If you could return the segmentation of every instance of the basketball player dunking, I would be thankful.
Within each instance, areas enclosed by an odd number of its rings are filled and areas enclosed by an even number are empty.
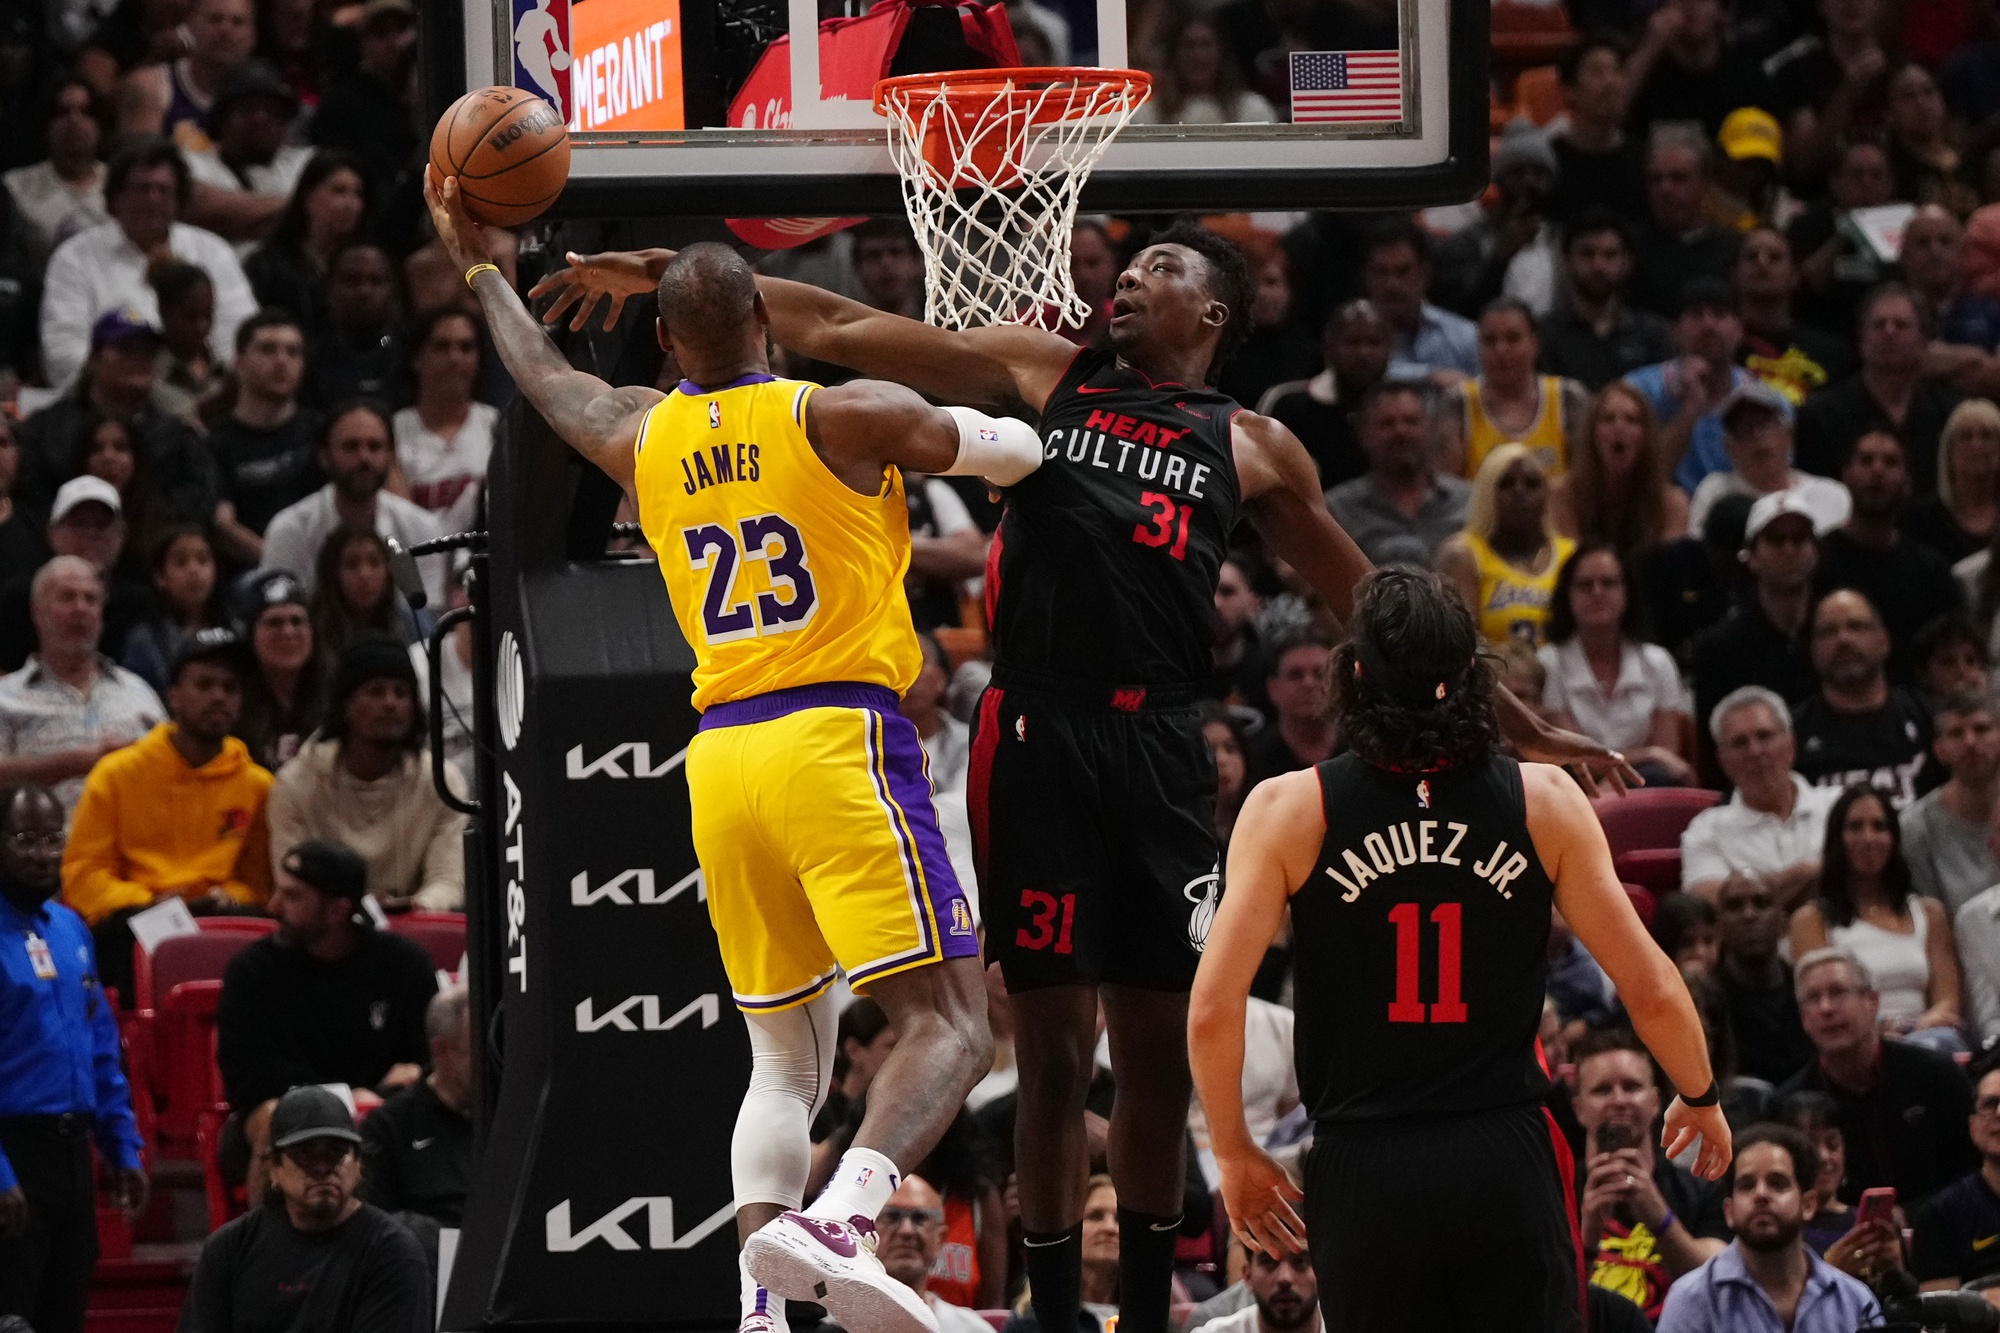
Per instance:
[[[944,399],[1040,414],[1043,467],[1010,490],[987,576],[996,665],[977,717],[968,792],[989,958],[1000,962],[1013,1014],[1020,1079],[1014,1153],[1033,1307],[1043,1331],[1077,1327],[1088,1150],[1084,1111],[1102,1002],[1117,1086],[1107,1148],[1120,1204],[1120,1333],[1165,1333],[1185,1160],[1183,1145],[1191,1087],[1186,1044],[1187,995],[1216,901],[1218,864],[1211,819],[1216,777],[1195,708],[1196,684],[1209,676],[1213,595],[1231,531],[1242,517],[1344,617],[1368,561],[1327,512],[1313,462],[1285,426],[1243,410],[1208,385],[1247,332],[1252,287],[1241,252],[1214,233],[1180,226],[1138,254],[1117,281],[1108,352],[1084,351],[1046,330],[1008,326],[953,332],[882,312],[807,285],[761,279],[777,341],[805,355],[894,379]],[[649,285],[668,254],[580,256],[535,289],[559,293],[550,322],[576,301],[579,327],[601,295],[618,302]],[[1606,751],[1518,710],[1519,739],[1544,758],[1623,764]]]
[[[919,1295],[888,1275],[872,1255],[873,1222],[906,1170],[928,1154],[992,1059],[984,986],[970,913],[945,855],[916,729],[897,710],[922,663],[902,583],[911,552],[900,468],[1015,483],[1041,461],[1033,430],[962,408],[937,409],[903,387],[863,380],[828,390],[769,374],[765,306],[748,265],[726,246],[691,247],[658,280],[659,334],[686,376],[673,392],[614,387],[569,366],[486,256],[485,240],[457,203],[456,181],[430,178],[427,193],[440,238],[481,301],[495,344],[523,393],[557,433],[632,495],[696,662],[694,702],[703,715],[685,762],[695,842],[723,960],[750,1034],[754,1068],[732,1142],[732,1171],[743,1250],[743,1333],[784,1333],[783,1297],[818,1300],[854,1333],[935,1333],[935,1320]],[[829,993],[838,970],[886,1009],[900,1040],[876,1077],[864,1121],[821,1197],[800,1213],[810,1165],[809,1123],[828,1093],[837,1027]]]
[[[1189,1041],[1233,1228],[1248,1246],[1277,1255],[1311,1248],[1326,1327],[1396,1333],[1477,1327],[1499,1333],[1581,1333],[1583,1262],[1575,1229],[1570,1154],[1543,1102],[1551,1086],[1536,1041],[1544,1000],[1552,903],[1614,981],[1636,1029],[1687,1099],[1675,1099],[1665,1115],[1666,1153],[1676,1156],[1701,1136],[1696,1173],[1714,1179],[1730,1162],[1730,1146],[1698,1016],[1678,971],[1647,934],[1620,885],[1602,829],[1584,794],[1561,769],[1497,756],[1492,681],[1469,610],[1434,573],[1391,568],[1367,581],[1334,668],[1337,715],[1350,752],[1256,787],[1235,825],[1224,897],[1193,987]],[[1298,1086],[1317,1128],[1305,1171],[1302,1225],[1290,1180],[1248,1135],[1241,1098],[1246,994],[1289,906],[1296,956]]]

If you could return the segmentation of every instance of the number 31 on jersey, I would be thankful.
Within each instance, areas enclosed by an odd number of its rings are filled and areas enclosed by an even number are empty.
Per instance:
[[[717,523],[684,528],[681,533],[692,569],[710,571],[700,613],[705,637],[710,645],[798,630],[810,623],[816,610],[817,598],[804,543],[796,527],[778,514],[762,514],[741,519],[733,530]],[[737,601],[736,584],[740,571],[748,562],[764,562],[771,589]]]

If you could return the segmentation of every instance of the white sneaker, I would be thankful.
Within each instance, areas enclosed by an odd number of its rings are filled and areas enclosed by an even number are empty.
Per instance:
[[[752,1235],[744,1246],[744,1262],[755,1281],[775,1295],[791,1300],[818,1302],[850,1333],[938,1333],[936,1321],[922,1296],[887,1274],[874,1253],[875,1234],[872,1224],[858,1216],[843,1224],[788,1210]]]
[[[765,1311],[758,1311],[743,1316],[737,1333],[788,1333],[788,1329],[782,1320]]]

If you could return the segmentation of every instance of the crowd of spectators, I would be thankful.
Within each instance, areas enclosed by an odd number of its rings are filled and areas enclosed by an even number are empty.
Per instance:
[[[1463,592],[1510,687],[1553,720],[1623,750],[1655,786],[1709,786],[1724,796],[1685,830],[1679,891],[1655,905],[1655,932],[1691,981],[1742,1140],[1732,1176],[1711,1188],[1656,1152],[1660,1081],[1588,951],[1555,921],[1545,1044],[1559,1084],[1551,1109],[1578,1151],[1577,1206],[1596,1328],[1853,1328],[1893,1269],[1942,1286],[2000,1275],[2000,1077],[1978,1053],[2000,1038],[2000,567],[2000,36],[1968,1],[1573,3],[1557,113],[1506,124],[1480,201],[1416,214],[1245,214],[1212,221],[1244,246],[1257,284],[1247,347],[1220,387],[1300,437],[1336,517],[1374,561],[1433,565]],[[369,913],[461,907],[463,822],[431,784],[421,639],[433,622],[396,593],[390,549],[481,524],[485,477],[514,393],[462,285],[424,229],[411,0],[53,4],[5,101],[19,130],[0,142],[0,780],[0,933],[60,947],[0,950],[0,1035],[28,1031],[22,986],[73,985],[90,1019],[35,1062],[0,1042],[0,1308],[59,1331],[82,1287],[85,1206],[59,1170],[87,1141],[17,1126],[84,1113],[127,1201],[144,1194],[101,1000],[131,998],[132,916],[173,897],[198,916],[255,912],[278,925],[231,962],[218,1015],[227,1163],[253,1208],[209,1242],[190,1305],[191,1330],[268,1316],[335,1231],[333,1292],[422,1327],[437,1227],[457,1224],[472,1163],[466,998]],[[1325,678],[1339,626],[1247,527],[1220,572],[1204,729],[1216,757],[1221,842],[1252,784],[1337,753]],[[997,1067],[880,1220],[883,1259],[943,1320],[1020,1297],[1009,1193],[1015,1082],[1004,995],[993,996]],[[925,665],[904,706],[921,731],[953,860],[969,874],[967,730],[986,670],[981,572],[1000,509],[975,481],[910,477],[911,594]],[[1287,50],[1363,48],[1389,37],[1378,5],[1134,5],[1133,56],[1157,75],[1146,122],[1198,126],[1288,119]],[[1243,1254],[1214,1230],[1206,1131],[1194,1114],[1183,1287],[1192,1327],[1314,1333],[1319,1323],[1308,1260]],[[922,261],[902,224],[878,219],[758,262],[901,314],[921,311]],[[1252,1124],[1291,1152],[1310,1138],[1289,1072],[1290,951],[1281,941],[1258,977],[1245,1080]],[[844,1016],[835,1094],[814,1128],[824,1162],[854,1127],[893,1029],[864,1001]],[[1080,220],[1072,276],[1093,313],[1075,339],[1102,345],[1116,273],[1164,218]],[[1085,1213],[1084,1307],[1100,1325],[1116,1306],[1117,1194],[1097,1177]],[[470,751],[470,642],[462,631],[442,656],[447,757]],[[1023,51],[1063,60],[1075,45],[1060,6],[1008,4]],[[431,610],[464,602],[460,572],[433,558],[420,569]],[[674,381],[642,336],[622,366],[637,383]],[[1893,1187],[1901,1219],[1862,1220],[1861,1193]],[[850,372],[779,353],[783,372],[830,381]],[[516,238],[495,231],[495,262],[513,275]]]

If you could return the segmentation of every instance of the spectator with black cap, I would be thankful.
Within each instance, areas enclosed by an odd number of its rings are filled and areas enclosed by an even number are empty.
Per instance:
[[[464,986],[458,984],[438,992],[428,1004],[425,1022],[431,1061],[430,1073],[389,1098],[363,1122],[363,1196],[388,1212],[419,1214],[447,1227],[459,1227],[475,1161],[472,1116],[474,1094],[469,996]]]
[[[1624,377],[1646,396],[1660,424],[1671,478],[1691,495],[1708,473],[1729,470],[1731,463],[1724,443],[1720,407],[1732,390],[1751,383],[1755,377],[1736,363],[1742,336],[1742,323],[1728,284],[1719,278],[1701,277],[1686,282],[1679,292],[1674,337],[1678,353],[1673,359],[1640,368]]]
[[[303,1086],[286,1091],[271,1115],[270,1198],[207,1238],[180,1321],[180,1333],[252,1333],[273,1329],[341,1330],[356,1333],[431,1333],[435,1323],[431,1280],[422,1248],[407,1228],[360,1197],[360,1137],[341,1098],[323,1087]]]
[[[60,397],[22,422],[20,473],[14,496],[34,514],[48,513],[55,490],[72,475],[75,444],[93,419],[112,418],[124,423],[139,447],[147,474],[176,518],[201,524],[210,521],[217,497],[210,458],[194,429],[187,421],[161,410],[155,399],[160,382],[159,361],[165,341],[150,312],[127,305],[102,312],[89,327],[90,350],[79,380]]]
[[[118,151],[107,168],[106,198],[113,220],[79,232],[56,248],[45,272],[40,322],[44,367],[51,384],[68,385],[86,361],[92,324],[107,311],[129,307],[149,321],[157,315],[156,297],[146,281],[148,265],[167,254],[206,270],[215,284],[216,310],[210,345],[219,361],[229,361],[237,326],[255,310],[254,296],[232,246],[216,233],[177,220],[192,188],[187,167],[172,141],[156,138],[139,140]]]
[[[188,636],[173,655],[166,698],[168,717],[133,744],[104,757],[90,772],[73,815],[64,864],[65,900],[94,924],[107,978],[130,995],[131,916],[168,896],[183,898],[195,914],[248,912],[260,908],[271,886],[265,804],[272,778],[230,732],[239,718],[242,696],[241,642],[233,630],[212,627]]]
[[[145,1203],[147,1183],[128,1085],[122,1072],[119,1028],[99,980],[88,930],[75,912],[53,900],[60,886],[64,811],[47,788],[26,786],[9,789],[0,803],[0,1315],[26,1318],[42,1333],[81,1333],[98,1240],[92,1165],[93,1140],[112,1174],[119,1201],[135,1211]]]
[[[333,839],[352,849],[365,861],[368,889],[386,910],[459,911],[463,902],[464,881],[461,839],[465,818],[442,803],[432,780],[424,709],[416,694],[416,677],[408,650],[393,636],[371,632],[355,638],[342,654],[334,675],[325,720],[318,734],[279,770],[269,801],[272,846],[285,848],[309,839]]]
[[[260,1169],[276,1099],[300,1083],[341,1083],[352,1087],[358,1100],[369,1101],[417,1081],[430,1051],[423,1021],[438,982],[430,956],[418,945],[392,932],[375,930],[360,903],[366,892],[367,866],[353,850],[336,842],[314,839],[290,847],[280,859],[268,907],[277,929],[236,952],[225,971],[217,1018],[217,1061],[234,1118],[224,1139],[250,1148],[251,1198],[261,1197]]]
[[[1823,538],[1848,521],[1852,511],[1852,500],[1843,483],[1801,472],[1790,465],[1793,437],[1789,402],[1778,389],[1752,377],[1728,393],[1717,410],[1729,467],[1707,473],[1695,490],[1690,504],[1689,527],[1699,531],[1716,501],[1726,494],[1746,494],[1754,499],[1788,490],[1812,513],[1816,533]]]
[[[324,656],[319,650],[310,613],[310,599],[299,581],[281,571],[254,573],[240,592],[235,614],[249,647],[243,706],[236,732],[258,763],[274,772],[295,755],[323,718],[327,669]]]
[[[276,223],[313,152],[312,148],[288,141],[299,110],[299,96],[267,62],[251,59],[233,70],[206,115],[209,148],[184,150],[192,186],[184,213],[188,221],[234,241],[239,258],[245,258]]]

